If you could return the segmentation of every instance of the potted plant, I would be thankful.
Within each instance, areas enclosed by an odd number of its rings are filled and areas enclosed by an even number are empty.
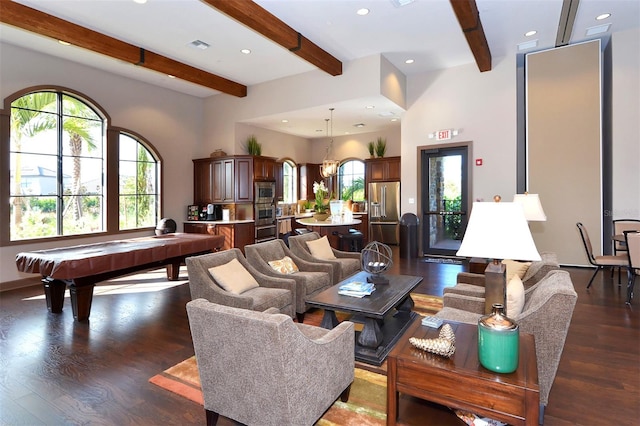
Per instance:
[[[375,149],[377,156],[380,158],[384,157],[384,155],[386,151],[386,138],[378,137],[376,142]]]
[[[375,157],[374,152],[375,154],[375,143],[372,141],[371,140],[368,144],[368,149],[370,156],[370,158],[374,158]]]
[[[252,135],[247,138],[246,143],[247,150],[250,155],[260,156],[261,154],[261,144],[257,142],[257,138],[254,136],[256,135]]]
[[[313,208],[313,204],[311,200],[306,200],[303,205],[303,207],[306,213],[308,213],[312,212]]]
[[[328,209],[328,205],[325,201],[325,197],[327,199],[328,191],[323,181],[320,181],[320,183],[314,181],[313,186],[313,191],[315,195],[315,200],[314,211],[315,209],[314,218],[318,221],[322,221],[326,220],[329,216]]]

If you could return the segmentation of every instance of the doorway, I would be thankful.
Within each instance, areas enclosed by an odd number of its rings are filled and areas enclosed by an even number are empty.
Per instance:
[[[468,145],[459,145],[421,150],[421,179],[422,243],[424,256],[434,255],[439,256],[455,256],[460,246],[468,219],[469,196]]]

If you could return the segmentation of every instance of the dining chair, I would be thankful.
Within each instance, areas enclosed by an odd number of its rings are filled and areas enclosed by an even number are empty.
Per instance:
[[[628,266],[627,304],[631,304],[633,293],[635,279],[640,273],[640,231],[632,230],[623,231],[625,239],[629,265]]]
[[[592,245],[586,228],[580,221],[576,225],[580,233],[582,239],[589,263],[596,267],[596,269],[587,286],[589,289],[598,271],[606,267],[614,268],[617,267],[628,267],[629,264],[627,256],[617,255],[594,255]]]
[[[640,219],[616,219],[612,221],[613,227],[614,237],[623,236],[624,231],[640,231]],[[624,243],[624,236],[622,239],[618,238],[613,240],[614,255],[618,255],[620,251],[623,256],[627,250],[625,242]],[[618,278],[620,282],[621,268],[618,268]],[[613,267],[611,272],[613,275]]]

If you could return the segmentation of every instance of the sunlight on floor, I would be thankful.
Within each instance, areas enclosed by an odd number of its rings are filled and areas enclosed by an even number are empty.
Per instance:
[[[167,281],[165,268],[122,277],[110,280],[97,284],[94,288],[93,297],[99,296],[130,293],[145,293],[156,292],[184,284],[188,282],[186,267],[183,266],[180,271],[179,279],[175,281]],[[35,296],[23,299],[24,300],[41,300],[45,299],[45,294]],[[68,288],[65,292],[65,299],[70,297]]]

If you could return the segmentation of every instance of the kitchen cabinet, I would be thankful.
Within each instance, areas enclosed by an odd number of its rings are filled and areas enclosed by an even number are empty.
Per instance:
[[[242,203],[248,203],[253,202],[253,156],[237,156],[235,159],[235,179],[236,185],[235,202]]]
[[[299,174],[299,199],[315,200],[315,195],[313,191],[313,183],[322,181],[324,179],[320,174],[320,164],[308,163],[298,164]]]
[[[203,205],[210,203],[253,203],[253,156],[231,156],[226,157],[205,158],[193,160],[194,168],[194,185],[193,196],[194,204]]]
[[[276,163],[276,159],[271,157],[255,156],[253,158],[253,177],[254,181],[275,181],[276,179],[275,173]]]
[[[365,179],[367,184],[371,182],[399,181],[401,177],[400,158],[399,156],[397,157],[387,157],[371,159],[365,159]]]
[[[225,237],[222,250],[227,250],[231,248],[239,248],[244,254],[244,246],[255,243],[254,236],[254,222],[232,223],[194,223],[184,223],[183,228],[185,233],[197,233],[215,235],[221,235]]]
[[[275,199],[276,203],[284,201],[284,185],[283,166],[283,162],[277,161],[275,164]]]

